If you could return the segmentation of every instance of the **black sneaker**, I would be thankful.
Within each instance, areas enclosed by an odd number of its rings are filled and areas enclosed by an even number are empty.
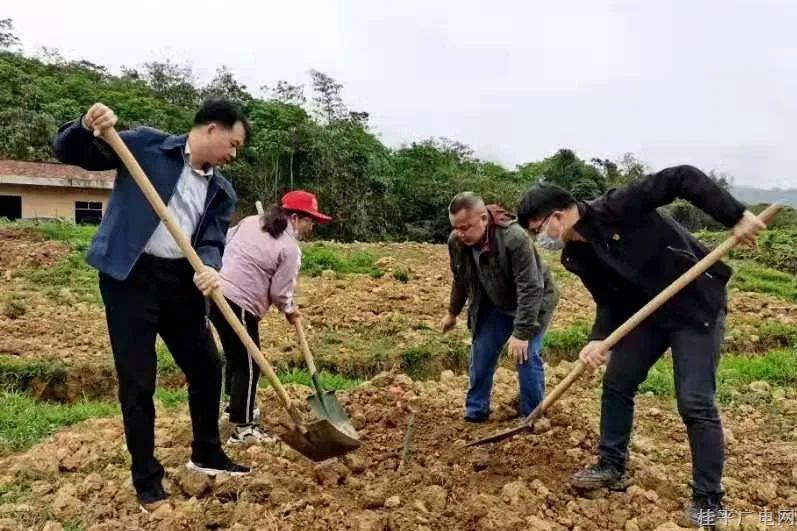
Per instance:
[[[190,470],[205,474],[212,477],[219,475],[242,476],[251,473],[251,468],[233,462],[225,453],[221,452],[213,457],[198,459],[192,457],[189,461],[186,466]]]
[[[160,481],[158,481],[147,488],[137,491],[137,497],[142,511],[148,513],[152,512],[163,503],[168,501],[168,495],[164,489]]]
[[[703,528],[701,527],[713,528],[716,524],[719,517],[724,511],[722,503],[723,493],[716,494],[693,494],[691,505],[685,510],[685,521],[680,523],[686,527],[695,528]]]
[[[463,418],[466,422],[473,423],[482,423],[486,422],[489,418],[489,412],[488,414],[476,415],[472,415],[466,414]]]
[[[609,490],[622,491],[626,489],[628,485],[628,481],[624,472],[614,467],[601,463],[588,466],[587,468],[575,474],[571,477],[571,485],[578,489],[587,490],[591,490],[603,488],[608,488]]]

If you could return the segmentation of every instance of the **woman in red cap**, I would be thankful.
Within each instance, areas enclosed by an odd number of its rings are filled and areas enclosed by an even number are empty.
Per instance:
[[[298,242],[311,234],[315,223],[328,223],[332,218],[319,212],[316,197],[311,193],[297,189],[282,196],[281,205],[272,205],[266,214],[246,217],[228,233],[220,277],[223,292],[232,309],[245,325],[250,335],[259,346],[258,323],[272,304],[283,313],[292,325],[300,315],[294,301],[294,291],[300,270],[301,252]],[[233,428],[228,444],[238,444],[273,440],[258,427],[259,411],[255,406],[256,394],[260,371],[235,333],[215,306],[211,312],[211,318],[218,332],[226,359],[225,388],[230,398],[229,418]]]

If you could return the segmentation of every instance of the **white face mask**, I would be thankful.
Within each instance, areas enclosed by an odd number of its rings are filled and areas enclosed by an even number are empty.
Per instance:
[[[565,242],[561,239],[561,234],[557,237],[550,236],[547,232],[550,224],[551,219],[549,219],[542,228],[536,238],[536,243],[543,249],[551,251],[557,251],[562,250],[565,246]]]

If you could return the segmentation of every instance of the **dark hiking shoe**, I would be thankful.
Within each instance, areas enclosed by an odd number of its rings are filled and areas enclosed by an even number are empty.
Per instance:
[[[191,458],[186,466],[190,470],[208,475],[212,477],[219,475],[242,476],[251,473],[250,468],[233,462],[225,453],[221,452],[213,456],[206,458]]]
[[[599,464],[591,465],[571,477],[571,485],[575,488],[583,490],[591,490],[604,488],[608,488],[609,490],[622,491],[626,489],[628,485],[628,481],[625,473],[611,466],[600,463]]]
[[[486,422],[489,418],[489,414],[485,414],[487,415],[466,415],[462,418],[467,422],[472,423],[482,423]]]
[[[141,490],[137,491],[137,496],[141,510],[146,513],[151,513],[163,504],[169,503],[168,499],[168,495],[164,489],[160,481],[150,486]]]
[[[704,528],[713,529],[716,524],[720,521],[725,513],[722,503],[722,494],[712,494],[708,495],[698,494],[693,494],[693,499],[683,516],[683,521],[678,523],[682,526],[692,528]]]

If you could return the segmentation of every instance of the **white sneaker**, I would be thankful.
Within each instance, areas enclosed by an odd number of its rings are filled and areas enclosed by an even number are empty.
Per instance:
[[[259,407],[253,407],[252,422],[255,423],[259,423],[261,419],[261,412]],[[230,407],[228,403],[224,409],[224,413],[227,417],[229,421]]]
[[[269,435],[258,426],[251,424],[253,425],[235,426],[233,429],[227,443],[232,445],[257,443],[264,444],[275,443],[277,439]]]

